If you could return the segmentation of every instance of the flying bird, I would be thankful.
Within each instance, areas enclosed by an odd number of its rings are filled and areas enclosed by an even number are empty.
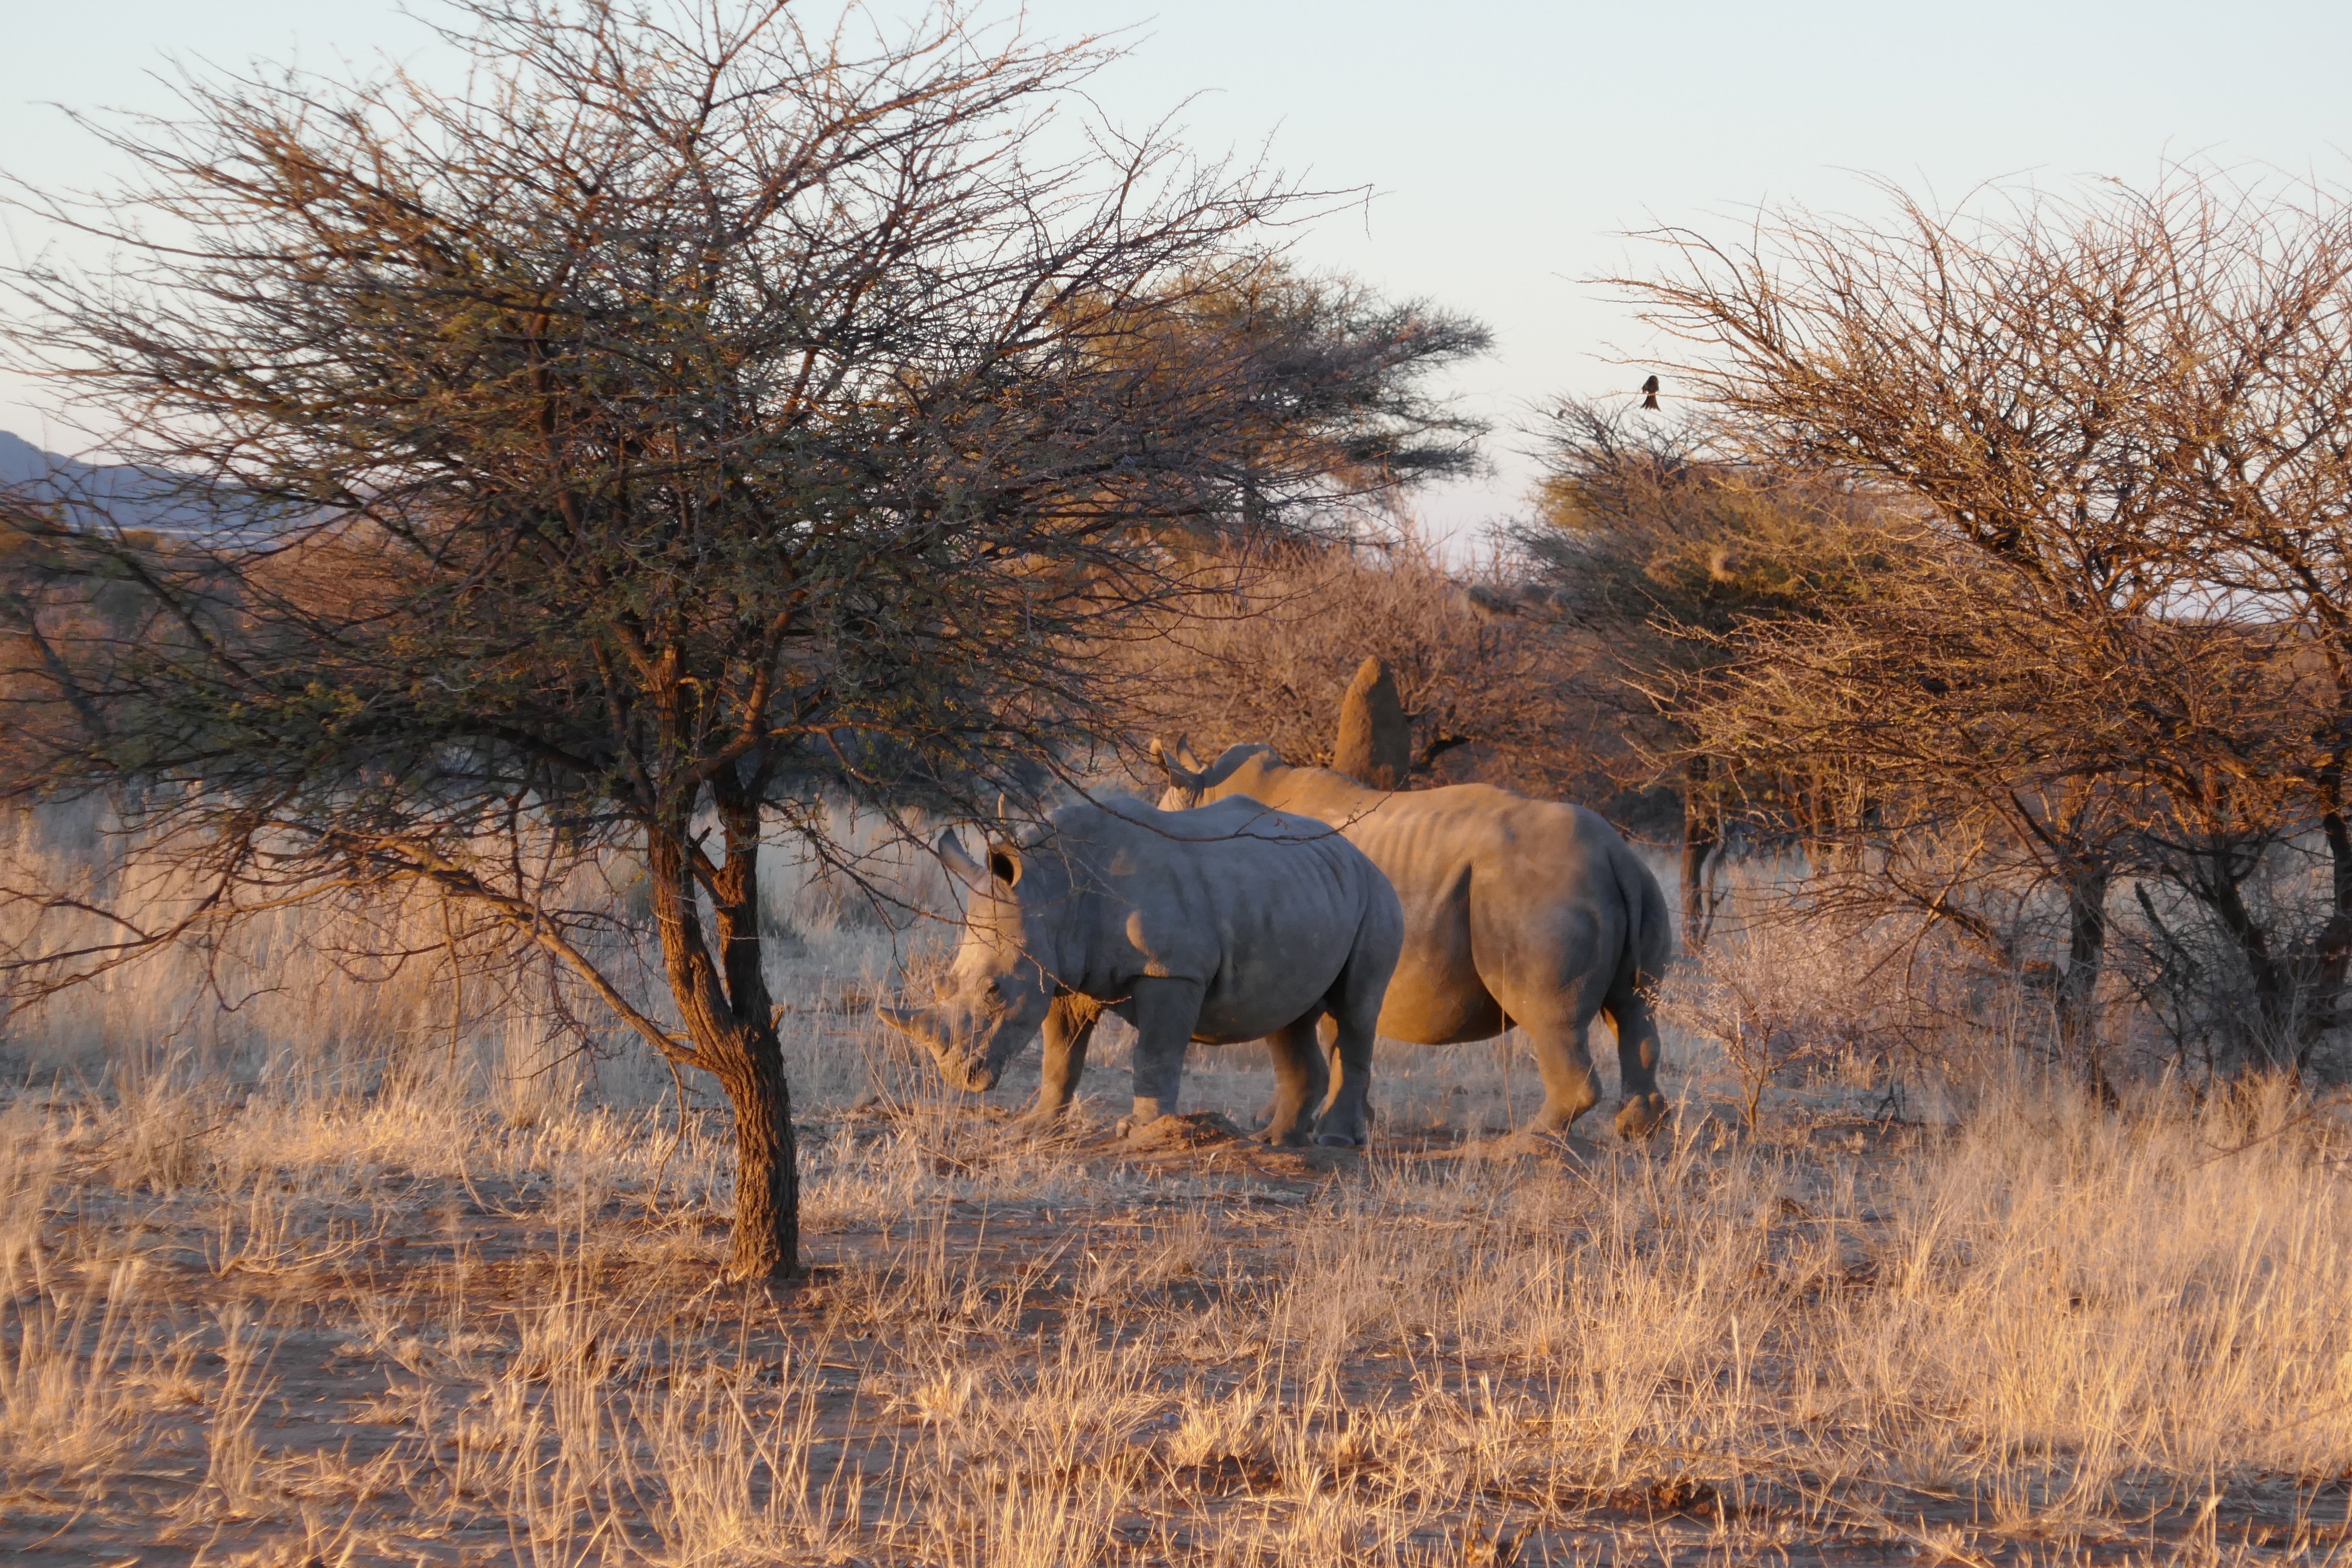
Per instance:
[[[1653,373],[1644,382],[1641,389],[1645,394],[1642,408],[1654,410],[1659,407],[1657,395],[1660,389],[1660,378]]]

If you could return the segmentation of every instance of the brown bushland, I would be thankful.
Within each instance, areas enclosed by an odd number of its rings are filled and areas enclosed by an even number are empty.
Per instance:
[[[1299,765],[1337,765],[1349,689],[1372,658],[1386,666],[1404,727],[1405,788],[1474,781],[1582,799],[1599,808],[1614,789],[1595,754],[1620,748],[1614,733],[1578,700],[1570,678],[1588,652],[1531,621],[1496,615],[1490,606],[1498,563],[1452,563],[1407,519],[1371,540],[1257,551],[1234,547],[1203,562],[1186,599],[1162,607],[1118,656],[1145,676],[1132,685],[1130,723],[1141,734],[1186,735],[1204,752],[1240,742],[1264,742]],[[1157,788],[1157,768],[1137,772]]]
[[[953,906],[908,830],[1033,807],[1136,727],[1272,738],[1325,761],[1340,689],[1369,652],[1389,659],[1413,767],[1518,769],[1539,790],[1580,763],[1555,716],[1573,711],[1588,643],[1528,613],[1496,617],[1416,550],[1315,537],[1401,475],[1460,451],[1442,413],[1396,416],[1362,383],[1286,425],[1291,365],[1335,297],[1245,258],[1173,249],[1138,293],[1100,276],[1023,318],[1014,352],[865,379],[732,424],[731,375],[768,362],[689,331],[666,336],[715,254],[656,223],[579,245],[581,231],[538,222],[463,247],[299,248],[322,273],[262,305],[322,304],[352,376],[251,376],[169,309],[110,314],[53,279],[58,346],[154,395],[153,452],[215,535],[131,535],[63,500],[12,497],[2,954],[19,976],[0,1037],[0,1555],[10,1562],[1381,1565],[1639,1561],[2341,1561],[2352,1545],[2351,1133],[2343,1102],[2286,1069],[2326,1031],[2342,974],[2331,445],[2316,382],[2201,447],[2198,419],[2252,407],[2149,380],[2128,416],[2042,387],[2049,426],[1968,447],[2048,478],[2054,450],[2091,437],[2092,478],[1985,518],[1887,457],[1821,483],[1897,487],[1903,568],[1871,594],[1704,627],[1692,752],[1802,820],[1815,853],[1724,873],[1729,883],[1706,953],[1665,978],[1670,1130],[1654,1143],[1506,1151],[1530,1088],[1521,1041],[1487,1057],[1384,1044],[1370,1149],[1307,1155],[1246,1147],[1221,1123],[1265,1098],[1255,1053],[1203,1051],[1188,1072],[1193,1110],[1156,1150],[1117,1149],[1083,1102],[1065,1136],[1007,1125],[1006,1109],[947,1093],[869,1017],[876,996],[936,975]],[[2179,999],[2191,964],[2233,956],[2276,1001],[2231,1080],[2158,1081],[2105,1068],[2161,1023],[2126,984]],[[940,34],[944,151],[985,123],[1005,60],[1051,79],[1063,56],[988,56]],[[343,190],[304,135],[382,132],[380,123],[257,117],[269,168]],[[2193,384],[2290,362],[2323,322],[2168,373]],[[571,58],[598,90],[631,35],[599,11]],[[261,398],[236,447],[203,447],[175,420]],[[1376,310],[1325,336],[1333,361],[1375,364]],[[1789,467],[1803,422],[1759,425],[1745,461]],[[2126,483],[2123,451],[2169,453],[2161,507]],[[514,295],[552,254],[594,295]],[[848,270],[852,301],[908,309],[896,275]],[[875,83],[821,48],[820,95]],[[934,168],[919,114],[895,173]],[[2082,312],[2095,342],[2119,342],[2130,313]],[[763,1276],[826,1266],[821,1283],[771,1290]]]
[[[1876,600],[1799,626],[1749,629],[1738,639],[1744,656],[1697,714],[1703,743],[1760,767],[1830,766],[1868,793],[1840,835],[1854,852],[1817,861],[1805,904],[1814,911],[1914,911],[1932,919],[1994,971],[2033,976],[2053,998],[2065,1048],[2096,1081],[2107,1068],[2095,1018],[2110,940],[2122,932],[2143,958],[2180,944],[2196,906],[2164,894],[2165,853],[2200,821],[2233,837],[2235,856],[2257,858],[2297,824],[2296,733],[2281,723],[2308,713],[2309,689],[2291,652],[2263,633],[2082,616],[2011,595],[1963,571],[1920,569]],[[2131,905],[2111,910],[2111,893],[2134,887]]]
[[[1412,390],[1416,374],[1482,346],[1475,324],[1288,274],[1252,246],[1311,198],[1263,169],[1202,164],[1165,136],[1100,126],[1056,163],[1041,133],[1050,108],[1078,115],[1101,47],[1042,46],[945,9],[886,37],[853,11],[821,36],[791,6],[531,9],[486,0],[457,14],[476,70],[463,88],[289,72],[192,76],[179,118],[99,126],[136,182],[82,205],[20,191],[18,200],[112,240],[110,270],[89,276],[38,259],[8,274],[26,310],[9,331],[17,359],[57,376],[182,520],[162,539],[125,531],[100,499],[21,489],[0,509],[37,548],[12,562],[6,764],[19,799],[107,791],[130,844],[140,918],[71,919],[123,901],[126,887],[6,885],[9,897],[59,918],[21,926],[0,964],[19,1000],[99,978],[142,952],[313,899],[340,906],[353,963],[400,964],[420,949],[367,944],[418,900],[448,915],[434,948],[553,967],[562,1005],[603,1010],[667,1062],[717,1081],[736,1113],[734,1276],[798,1272],[795,1134],[761,923],[762,846],[778,830],[854,880],[859,867],[827,837],[832,796],[906,809],[1030,799],[1121,733],[1116,629],[1188,596],[1202,541],[1344,537],[1353,502],[1466,462],[1468,427]],[[599,883],[621,877],[641,890],[658,964],[649,988]]]

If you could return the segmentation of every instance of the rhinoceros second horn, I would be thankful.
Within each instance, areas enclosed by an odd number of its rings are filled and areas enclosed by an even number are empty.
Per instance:
[[[1377,790],[1392,791],[1406,788],[1411,770],[1410,732],[1393,675],[1385,660],[1374,655],[1364,659],[1342,698],[1333,769]]]

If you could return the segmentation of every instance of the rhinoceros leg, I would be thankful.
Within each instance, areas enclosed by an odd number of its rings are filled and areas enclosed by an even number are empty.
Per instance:
[[[1639,986],[1629,981],[1613,989],[1605,1005],[1617,1038],[1621,1076],[1622,1104],[1614,1124],[1619,1135],[1631,1139],[1648,1136],[1666,1119],[1666,1102],[1658,1087],[1656,1074],[1661,1057],[1660,1033],[1653,1010]]]
[[[1064,993],[1054,1000],[1044,1025],[1041,1081],[1034,1105],[1019,1119],[1024,1127],[1040,1131],[1053,1126],[1070,1106],[1084,1072],[1089,1043],[1103,1010],[1100,1003],[1075,993]]]
[[[1329,1063],[1336,1085],[1316,1124],[1316,1142],[1326,1145],[1368,1145],[1370,1131],[1370,1079],[1377,1024],[1392,962],[1368,963],[1359,956],[1345,968],[1326,1004],[1336,1028]]]
[[[1377,1012],[1374,1007],[1371,1017],[1340,1018],[1333,1059],[1337,1080],[1329,1103],[1316,1121],[1316,1143],[1333,1146],[1369,1144],[1370,1118],[1369,1090]]]
[[[1319,1010],[1267,1038],[1276,1075],[1276,1089],[1264,1115],[1263,1140],[1270,1144],[1299,1144],[1310,1142],[1315,1130],[1315,1119],[1329,1090],[1329,1072],[1317,1034]]]
[[[1133,1100],[1131,1115],[1119,1122],[1121,1135],[1139,1131],[1162,1116],[1176,1112],[1185,1051],[1199,1020],[1203,991],[1198,983],[1165,978],[1150,978],[1135,981],[1131,1015],[1138,1037],[1133,1054]]]
[[[1597,1104],[1601,1097],[1588,1043],[1592,1011],[1582,1008],[1572,990],[1554,1006],[1530,1010],[1537,1016],[1529,1016],[1514,1007],[1511,1019],[1528,1033],[1544,1087],[1545,1099],[1523,1131],[1538,1133],[1560,1133]]]

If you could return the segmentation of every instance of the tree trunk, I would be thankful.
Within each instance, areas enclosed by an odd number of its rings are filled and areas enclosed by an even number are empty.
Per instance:
[[[2330,851],[2331,886],[2330,926],[2346,920],[2352,920],[2352,826],[2348,826],[2341,805],[2332,803],[2322,817],[2323,833]],[[2335,976],[2339,984],[2343,977],[2340,967]]]
[[[2255,1026],[2249,1033],[2250,1044],[2263,1066],[2274,1068],[2292,1066],[2299,1052],[2288,1047],[2304,1001],[2292,955],[2284,960],[2273,951],[2270,934],[2245,902],[2241,885],[2242,876],[2231,847],[2223,846],[2209,854],[2212,869],[2201,891],[2206,901],[2238,948],[2254,991]]]
[[[733,1110],[736,1134],[736,1208],[727,1275],[738,1280],[802,1276],[799,1253],[797,1154],[789,1088],[782,1068],[781,1046],[773,1027],[763,1026],[739,1041],[737,1058],[716,1072]]]
[[[1690,758],[1685,764],[1685,777],[1683,805],[1683,839],[1680,882],[1684,951],[1695,955],[1702,951],[1711,924],[1709,859],[1722,846],[1720,817],[1708,788],[1708,760],[1703,756]]]
[[[2322,817],[2323,833],[2329,849],[2331,867],[2331,903],[2329,918],[2315,941],[2310,957],[2312,1005],[2305,1009],[2296,1063],[2297,1073],[2307,1069],[2312,1054],[2324,1032],[2335,1026],[2352,957],[2352,826],[2348,826],[2343,809],[2344,759],[2338,754],[2322,777],[2327,808]]]
[[[730,778],[713,787],[725,839],[724,860],[713,867],[689,836],[692,813],[683,810],[647,835],[650,882],[667,977],[694,1048],[693,1064],[712,1074],[729,1099],[736,1124],[736,1214],[727,1275],[740,1279],[800,1277],[797,1163],[790,1096],[762,969],[758,912],[759,818],[756,789],[738,787]],[[715,931],[706,933],[698,894],[709,892]]]
[[[2069,931],[2068,967],[2056,987],[2055,1004],[2062,1051],[2068,1061],[2080,1068],[2102,1100],[2112,1104],[2116,1097],[2105,1071],[2097,1014],[2097,993],[2108,926],[2106,901],[2112,873],[2104,867],[2078,872],[2067,884]]]

